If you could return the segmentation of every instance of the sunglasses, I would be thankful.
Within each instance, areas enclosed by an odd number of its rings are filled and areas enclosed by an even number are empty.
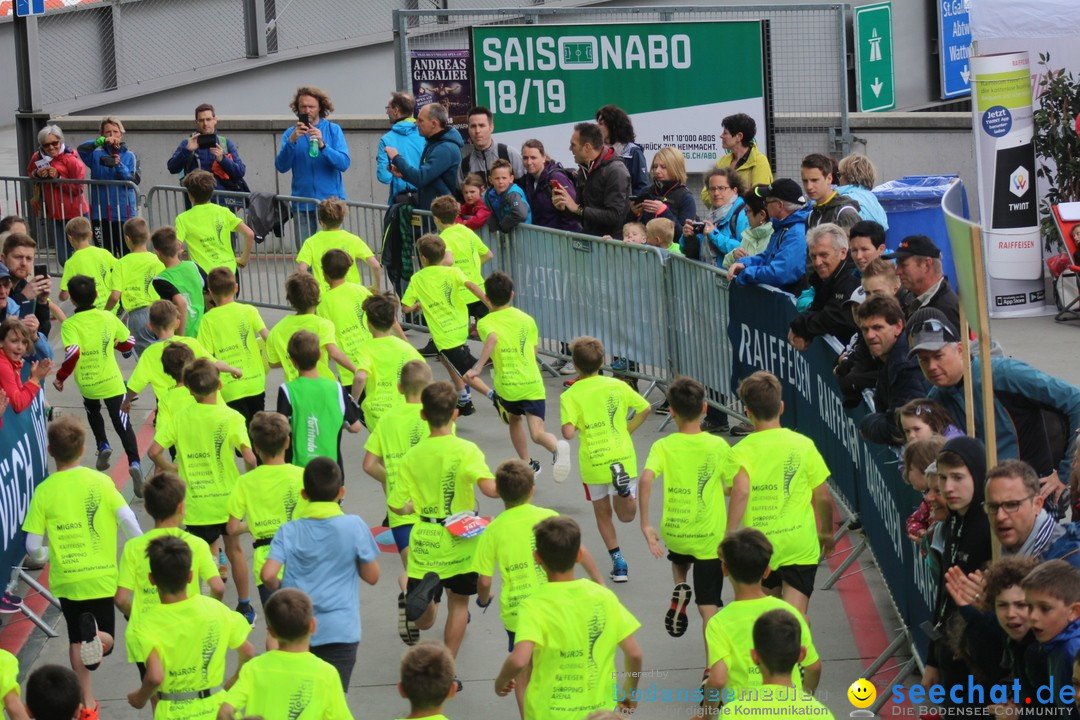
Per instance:
[[[42,143],[41,147],[46,148],[59,147],[61,143],[59,141],[50,142]]]

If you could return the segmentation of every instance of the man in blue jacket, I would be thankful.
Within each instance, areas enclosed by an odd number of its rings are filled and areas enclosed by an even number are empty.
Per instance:
[[[422,107],[417,118],[417,125],[420,133],[427,141],[418,165],[414,165],[394,147],[387,147],[385,151],[390,161],[392,173],[418,188],[419,200],[418,207],[425,210],[430,209],[431,202],[438,196],[453,194],[456,188],[462,148],[465,143],[459,132],[450,125],[450,119],[445,106],[434,103]]]
[[[755,193],[764,198],[774,231],[764,251],[757,255],[749,256],[733,264],[728,271],[728,279],[738,285],[768,284],[797,296],[807,287],[806,272],[807,253],[806,238],[806,224],[809,213],[800,185],[792,179],[782,178],[763,188],[755,188]]]
[[[297,114],[297,122],[283,132],[275,166],[279,173],[291,172],[291,195],[320,201],[331,197],[346,198],[342,174],[350,167],[350,157],[342,127],[326,119],[335,108],[327,94],[316,87],[302,86],[296,92],[289,107]],[[294,203],[292,210],[295,220],[295,246],[298,253],[305,240],[319,230],[316,214],[316,203]]]
[[[1048,512],[1057,519],[1063,518],[1068,505],[1068,488],[1061,478],[1070,478],[1073,461],[1074,439],[1080,426],[1080,389],[1017,360],[1000,357],[991,357],[998,459],[1019,458],[1032,466],[1040,478]],[[980,376],[980,358],[972,358],[970,379],[965,378],[962,346],[959,333],[942,312],[934,308],[922,308],[909,318],[908,327],[911,355],[917,356],[924,375],[933,386],[928,396],[946,407],[958,427],[965,428],[967,411],[964,398],[964,381],[972,382],[976,437],[982,439],[984,433]]]
[[[195,123],[197,130],[188,138],[181,141],[173,155],[167,162],[167,168],[170,173],[179,175],[181,180],[193,170],[202,169],[214,174],[216,182],[216,189],[224,191],[246,191],[247,187],[244,178],[246,167],[239,154],[238,149],[232,141],[216,132],[217,120],[214,107],[210,104],[202,103],[195,110]],[[224,199],[219,203],[228,207],[240,207],[242,203],[237,199]],[[200,145],[200,137],[216,137],[215,144],[207,145],[205,139]]]
[[[420,135],[414,116],[415,100],[411,94],[402,92],[394,92],[385,108],[387,116],[393,124],[390,130],[380,138],[377,154],[377,179],[381,183],[389,186],[388,206],[394,204],[396,198],[416,191],[416,187],[401,177],[395,177],[390,170],[390,161],[385,151],[387,147],[394,147],[413,166],[418,165],[425,146],[424,137]]]

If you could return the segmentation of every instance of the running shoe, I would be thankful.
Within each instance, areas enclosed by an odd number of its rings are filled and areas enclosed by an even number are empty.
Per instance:
[[[419,630],[409,618],[406,609],[406,594],[403,592],[398,595],[398,629],[401,640],[408,646],[416,645],[419,640]]]
[[[475,413],[475,407],[471,399],[470,399],[463,402],[459,400],[457,404],[458,415],[463,417],[470,416]]]
[[[96,469],[101,472],[108,470],[112,451],[111,446],[107,443],[102,443],[99,447],[97,452]]]
[[[529,459],[529,464],[531,468],[534,473],[534,479],[539,477],[542,471],[541,464],[537,461],[533,459]]]
[[[99,711],[100,703],[96,707],[88,709],[84,707],[79,709],[79,720],[99,720]]]
[[[711,433],[725,433],[729,431],[729,425],[726,414],[721,421],[706,416],[701,420],[700,427],[702,432]]]
[[[557,440],[557,448],[553,458],[553,477],[556,483],[563,483],[569,476],[571,471],[571,459],[569,442],[564,439]]]
[[[621,553],[613,558],[613,567],[609,577],[614,583],[624,583],[628,581],[628,565],[621,555]]]
[[[665,625],[668,634],[673,637],[680,637],[686,632],[688,625],[687,608],[692,595],[691,587],[686,583],[679,583],[673,588],[670,607],[666,614]]]
[[[510,421],[510,413],[506,410],[501,401],[501,398],[492,389],[490,398],[495,409],[500,418],[505,424],[509,425]]]
[[[92,670],[99,665],[103,657],[103,648],[95,618],[92,613],[86,612],[81,614],[79,618],[80,640],[79,654],[83,665]]]
[[[563,382],[563,388],[569,388],[576,383],[582,378],[578,377],[572,378],[574,379],[567,380]]]
[[[660,405],[654,408],[653,412],[658,415],[669,415],[670,413],[669,402],[665,399]]]
[[[23,602],[21,597],[9,592],[4,592],[0,599],[0,613],[9,614],[19,612],[22,606]]]
[[[628,362],[626,358],[619,357],[615,357],[612,361],[610,366],[613,371],[618,372],[626,371],[628,368]]]
[[[577,369],[571,359],[559,362],[563,362],[557,369],[560,375],[568,376],[577,374]]]
[[[743,437],[751,434],[754,430],[753,426],[747,423],[739,423],[730,428],[730,435],[737,437]]]
[[[630,478],[622,463],[617,462],[610,465],[612,480],[612,484],[620,497],[628,497],[631,495],[630,482]]]
[[[405,596],[405,612],[408,620],[414,621],[420,618],[427,609],[439,587],[440,579],[436,573],[428,572]]]
[[[133,493],[136,498],[143,499],[143,482],[144,478],[140,462],[131,462],[129,468],[129,474],[132,480]]]
[[[223,549],[219,549],[218,560],[218,565],[219,575],[223,581],[228,582],[229,564],[227,558]]]
[[[429,358],[438,357],[439,352],[434,343],[433,339],[428,341],[429,342],[418,351],[422,357]]]
[[[256,612],[250,602],[244,602],[242,603],[238,603],[236,607],[236,612],[240,613],[248,621],[249,625],[254,626],[257,616]]]

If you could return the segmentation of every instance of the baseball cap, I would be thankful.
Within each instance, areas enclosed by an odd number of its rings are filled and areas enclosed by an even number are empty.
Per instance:
[[[793,180],[785,178],[775,180],[772,184],[763,187],[761,186],[755,187],[754,192],[758,197],[767,198],[776,198],[786,202],[801,204],[805,204],[807,201],[803,195],[801,186]]]
[[[863,287],[859,284],[853,291],[850,296],[843,301],[842,305],[846,307],[852,304],[861,305],[866,299],[866,293]]]
[[[936,351],[949,344],[960,342],[960,336],[957,330],[939,309],[926,307],[916,311],[908,320],[910,350],[908,354],[909,358],[914,357],[918,350]]]
[[[890,253],[882,255],[882,258],[887,260],[900,259],[915,256],[934,258],[940,258],[941,254],[940,250],[930,238],[924,235],[911,235],[904,238],[896,249]]]
[[[8,268],[4,263],[0,263],[0,279],[4,279],[11,278],[10,272]]]

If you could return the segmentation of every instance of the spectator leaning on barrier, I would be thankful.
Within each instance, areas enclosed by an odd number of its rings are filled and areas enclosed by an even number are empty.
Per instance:
[[[602,134],[603,142],[613,148],[617,157],[622,161],[628,172],[631,183],[630,196],[637,196],[647,192],[650,182],[643,149],[635,142],[636,137],[632,122],[626,112],[614,105],[606,105],[597,110],[595,120]]]
[[[873,261],[881,257],[886,251],[885,228],[878,223],[864,220],[851,227],[848,231],[849,254],[860,273]]]
[[[834,180],[837,184],[837,192],[858,202],[860,217],[865,221],[874,221],[886,230],[889,226],[887,215],[872,191],[876,181],[876,168],[865,154],[852,153],[839,160]]]
[[[80,182],[58,183],[35,183],[33,205],[36,215],[44,221],[46,245],[55,249],[61,267],[72,253],[66,239],[65,227],[67,220],[87,215],[89,209],[85,196],[84,187]],[[37,138],[40,147],[31,157],[26,170],[27,176],[43,180],[62,180],[81,181],[85,179],[86,168],[75,150],[65,146],[63,131],[56,125],[47,125],[38,133]]]
[[[565,188],[571,199],[576,199],[576,189],[570,176],[560,164],[548,157],[541,140],[529,139],[522,144],[521,155],[525,173],[518,181],[524,192],[532,213],[532,223],[538,226],[574,232],[581,232],[581,224],[578,218],[561,212],[553,205],[553,192],[557,185]]]
[[[734,280],[737,285],[769,284],[796,296],[807,287],[806,272],[806,219],[810,213],[800,187],[794,180],[782,178],[767,186],[758,186],[753,190],[759,197],[763,197],[773,225],[773,233],[766,248],[759,254],[744,258],[732,264],[728,270],[728,281]]]
[[[108,115],[100,123],[98,137],[83,143],[77,149],[80,157],[88,169],[92,180],[141,182],[139,160],[123,141],[125,131],[121,120]],[[91,189],[91,222],[97,243],[118,258],[128,253],[123,237],[123,223],[136,215],[138,202],[137,191],[133,188],[108,185],[103,186],[93,185]]]
[[[814,203],[808,219],[808,227],[812,228],[825,223],[833,223],[846,229],[852,227],[862,219],[859,213],[859,203],[853,199],[839,193],[833,187],[835,165],[833,159],[827,156],[815,153],[806,156],[801,163],[801,176],[803,188],[807,197]]]
[[[670,219],[679,229],[694,217],[696,210],[693,196],[685,185],[687,178],[684,154],[675,147],[663,147],[655,154],[651,166],[652,182],[640,203],[631,199],[630,219],[646,225],[653,219],[659,217]],[[691,259],[698,259],[699,255],[695,248],[691,248],[695,250]]]
[[[454,195],[458,184],[458,176],[463,140],[459,132],[450,125],[450,119],[445,106],[433,103],[422,107],[417,118],[417,124],[420,134],[427,140],[418,164],[414,165],[394,147],[387,146],[386,152],[391,164],[391,172],[396,176],[403,178],[417,188],[420,208],[429,208],[434,199],[442,195]]]
[[[297,89],[289,106],[297,116],[297,122],[283,132],[275,166],[279,173],[291,172],[291,195],[319,200],[335,197],[346,199],[342,174],[349,169],[351,159],[341,126],[326,119],[334,111],[334,105],[326,93],[316,87],[302,86]],[[296,235],[294,241],[298,251],[304,240],[319,230],[314,203],[300,203],[293,208],[296,221]]]
[[[999,459],[1019,458],[1030,464],[1042,480],[1041,495],[1047,499],[1047,510],[1059,520],[1068,506],[1068,489],[1062,479],[1071,477],[1076,432],[1080,427],[1080,389],[1017,360],[993,356],[992,362],[997,448]],[[923,373],[932,386],[928,396],[944,405],[961,429],[966,425],[967,410],[964,398],[964,382],[971,382],[976,435],[982,437],[983,429],[980,357],[971,359],[971,378],[965,378],[962,347],[959,333],[941,311],[925,307],[909,317],[908,328],[911,353],[918,357]]]
[[[735,262],[742,258],[758,254],[767,247],[773,232],[773,226],[763,197],[756,194],[756,189],[768,186],[760,185],[742,192],[741,198],[746,209],[744,214],[747,220],[747,227],[742,231],[740,245],[724,256],[722,264],[723,269],[728,269]]]
[[[31,302],[35,303],[33,313],[22,318],[33,332],[40,332],[47,338],[51,329],[51,304],[50,299],[52,283],[51,278],[48,274],[33,276],[33,269],[35,264],[37,244],[29,235],[21,233],[11,233],[4,241],[0,262],[4,264],[10,272],[12,283],[9,298],[22,305]],[[63,241],[67,245],[66,234]]]
[[[706,189],[711,200],[711,208],[703,225],[692,219],[686,219],[682,225],[682,242],[684,253],[695,259],[699,258],[719,265],[723,259],[738,247],[749,224],[746,204],[742,196],[744,190],[737,172],[730,168],[713,168],[706,177]],[[701,248],[696,256],[689,251],[695,246]]]
[[[988,473],[985,491],[985,506],[992,530],[1000,542],[1002,557],[1033,557],[1039,560],[1063,559],[1080,570],[1080,524],[1074,523],[1067,525],[1059,524],[1044,508],[1045,500],[1041,493],[1040,481],[1034,469],[1028,463],[1015,459],[1009,459],[1001,462]]]
[[[860,276],[849,256],[846,232],[835,224],[824,224],[813,228],[807,233],[806,244],[815,274],[810,277],[810,284],[814,291],[814,299],[808,310],[799,314],[791,321],[788,339],[795,348],[802,351],[807,349],[813,339],[819,336],[829,334],[844,342],[857,330],[849,308],[844,307],[845,302],[860,285]]]
[[[912,235],[904,238],[894,252],[881,256],[885,260],[895,260],[897,275],[903,288],[914,296],[910,303],[904,306],[910,320],[913,313],[922,308],[935,308],[943,313],[953,328],[959,328],[959,300],[943,273],[940,250],[930,238],[924,235]]]
[[[768,159],[758,148],[754,140],[757,128],[755,119],[744,113],[738,113],[722,119],[721,143],[726,152],[717,162],[716,167],[720,169],[727,168],[733,169],[740,175],[742,187],[751,188],[759,184],[770,185],[773,181],[773,174]],[[707,187],[701,193],[702,200],[708,207],[712,201]]]
[[[623,222],[629,210],[630,192],[630,175],[625,166],[617,157],[614,149],[605,145],[600,128],[594,123],[580,123],[575,125],[570,144],[570,150],[580,167],[576,177],[576,198],[570,196],[567,189],[556,187],[553,192],[553,201],[556,208],[563,212],[581,219],[584,233],[597,236],[609,235],[616,238],[621,238]]]
[[[415,193],[416,187],[403,178],[394,176],[390,169],[390,160],[386,152],[386,147],[394,147],[413,166],[418,165],[425,145],[425,140],[419,132],[416,121],[413,116],[415,109],[415,99],[411,94],[403,92],[393,92],[385,108],[388,119],[392,122],[391,129],[381,137],[377,151],[377,180],[381,183],[389,186],[388,206],[406,199],[410,193]]]
[[[204,102],[195,108],[195,120],[196,132],[181,142],[167,164],[168,171],[179,176],[181,182],[188,173],[199,169],[211,172],[216,180],[215,189],[222,191],[247,192],[249,189],[245,180],[246,167],[235,144],[225,136],[216,132],[218,120],[213,105]],[[237,198],[221,199],[220,204],[234,208],[242,206],[242,202]]]
[[[904,329],[905,320],[902,307],[894,297],[876,295],[866,299],[856,310],[856,319],[862,336],[878,367],[874,398],[875,412],[866,415],[860,423],[860,431],[863,437],[872,442],[900,447],[905,444],[905,436],[899,420],[898,410],[910,400],[925,397],[929,387],[916,360],[909,356],[909,345]]]
[[[470,142],[463,147],[459,171],[459,181],[471,172],[479,173],[483,178],[488,178],[495,162],[500,159],[510,162],[514,178],[521,178],[525,173],[520,152],[514,147],[493,141],[494,124],[492,112],[485,106],[477,106],[470,109],[468,115],[468,134]]]

